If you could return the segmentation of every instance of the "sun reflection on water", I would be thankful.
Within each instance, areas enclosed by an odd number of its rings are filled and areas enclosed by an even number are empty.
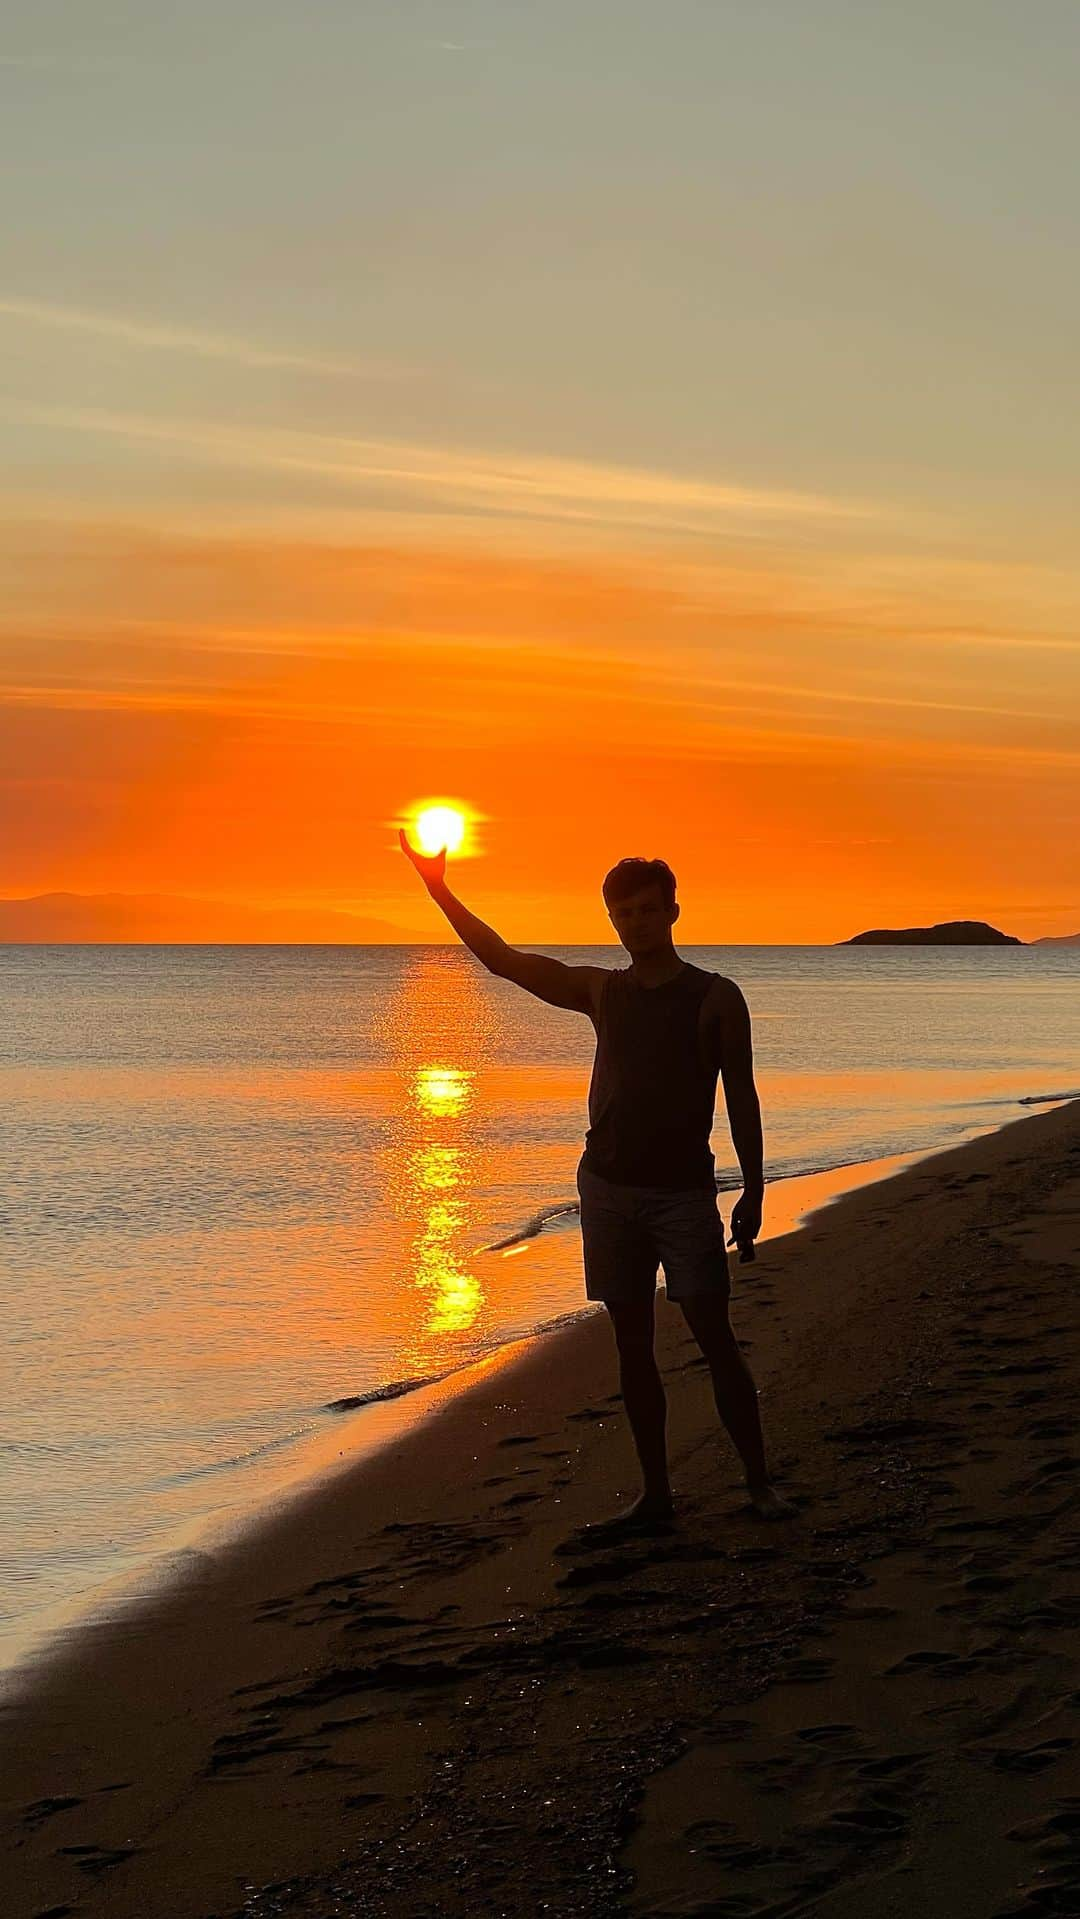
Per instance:
[[[480,1283],[463,1262],[460,1250],[466,1237],[470,1210],[465,1197],[464,1156],[459,1148],[434,1142],[418,1146],[408,1157],[409,1190],[416,1200],[421,1223],[411,1242],[415,1287],[432,1294],[426,1329],[430,1335],[462,1334],[472,1325],[485,1299]]]
[[[410,1158],[410,1170],[416,1190],[425,1193],[450,1191],[461,1182],[461,1154],[458,1148],[432,1144],[417,1149]]]
[[[484,1188],[485,1131],[481,1075],[492,1041],[493,1008],[469,969],[426,954],[407,973],[386,1012],[383,1043],[396,1065],[398,1092],[385,1173],[388,1208],[402,1224],[403,1275],[417,1313],[408,1340],[411,1361],[423,1372],[445,1359],[447,1348],[467,1347],[488,1302],[474,1259],[479,1233],[475,1195]]]
[[[441,1066],[426,1066],[418,1069],[413,1080],[411,1094],[413,1102],[422,1114],[437,1117],[462,1113],[471,1103],[473,1073],[456,1068]]]
[[[409,1193],[420,1221],[411,1245],[415,1286],[432,1295],[426,1330],[431,1335],[463,1334],[471,1327],[485,1300],[482,1286],[462,1258],[471,1216],[465,1172],[466,1158],[460,1147],[431,1139],[414,1146],[406,1160]],[[456,1117],[468,1100],[465,1076],[423,1068],[416,1075],[417,1106],[421,1112],[438,1120]]]

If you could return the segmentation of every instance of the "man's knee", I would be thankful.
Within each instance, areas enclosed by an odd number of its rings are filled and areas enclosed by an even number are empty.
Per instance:
[[[704,1295],[681,1302],[684,1316],[703,1353],[710,1363],[721,1365],[737,1362],[742,1356],[730,1321],[727,1300]]]

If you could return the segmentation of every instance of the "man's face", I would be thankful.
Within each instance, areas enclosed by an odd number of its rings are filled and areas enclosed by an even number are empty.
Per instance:
[[[630,954],[643,954],[669,945],[671,928],[678,915],[678,905],[666,906],[659,885],[650,885],[637,892],[617,901],[608,909],[610,918],[622,945]]]

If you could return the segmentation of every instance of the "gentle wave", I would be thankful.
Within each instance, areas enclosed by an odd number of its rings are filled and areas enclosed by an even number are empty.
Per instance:
[[[392,1400],[429,1385],[435,1384],[447,1376],[445,1372],[390,1382],[359,1394],[339,1398],[325,1404],[323,1410],[334,1412],[348,1411],[373,1403]]]
[[[458,1372],[465,1370],[474,1362],[468,1360],[441,1373],[401,1380],[360,1393],[327,1402],[323,1410],[333,1412],[354,1410],[371,1404],[396,1399],[426,1386],[436,1384]],[[527,1334],[516,1333],[504,1339],[496,1337],[486,1342],[486,1350],[493,1353],[525,1336],[530,1339],[553,1332],[595,1310],[593,1306],[583,1305],[551,1316],[529,1327]]]
[[[554,1220],[565,1217],[577,1217],[580,1203],[573,1201],[555,1204],[534,1215],[526,1225],[510,1236],[499,1241],[477,1248],[477,1252],[495,1252],[514,1246],[537,1236]]]
[[[314,1430],[313,1423],[309,1421],[278,1434],[250,1449],[164,1476],[152,1483],[151,1490],[160,1490],[185,1485],[223,1472],[250,1465],[306,1436]]]
[[[556,1222],[579,1217],[580,1203],[575,1200],[554,1205],[544,1209],[514,1233],[496,1242],[476,1248],[477,1253],[496,1252],[508,1249],[537,1237]],[[766,1175],[766,1185],[789,1179],[838,1170],[844,1167],[865,1164],[884,1156],[884,1152],[875,1152],[853,1158],[835,1157],[824,1160],[791,1161],[782,1169]],[[717,1175],[716,1182],[717,1193],[739,1192],[743,1189],[741,1177]],[[906,1150],[903,1146],[892,1146],[887,1151],[900,1152]]]
[[[822,1157],[793,1157],[766,1172],[766,1186],[790,1179],[802,1178],[872,1163],[879,1159],[946,1145],[945,1141],[937,1137],[929,1143],[924,1136],[877,1140],[868,1150],[855,1155],[837,1155]],[[477,1253],[493,1253],[509,1249],[537,1237],[555,1224],[579,1217],[579,1200],[558,1202],[544,1208],[509,1236],[477,1248]],[[971,1104],[988,1106],[1026,1106],[1061,1103],[1080,1098],[1080,1090],[1071,1090],[1016,1096],[996,1097]],[[742,1191],[741,1174],[716,1174],[715,1182],[718,1195]]]

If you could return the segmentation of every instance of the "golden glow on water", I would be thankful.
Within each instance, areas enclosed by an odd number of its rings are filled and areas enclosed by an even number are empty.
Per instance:
[[[411,1267],[414,1287],[430,1295],[426,1331],[433,1336],[463,1333],[472,1325],[483,1302],[483,1291],[477,1277],[467,1268],[461,1252],[469,1210],[462,1152],[454,1146],[432,1143],[418,1147],[409,1160],[409,1193],[420,1219],[411,1243]]]
[[[443,1192],[454,1189],[460,1182],[460,1153],[455,1147],[432,1145],[419,1149],[413,1158],[412,1165],[417,1190],[423,1192]]]
[[[465,1155],[456,1146],[430,1141],[417,1147],[408,1157],[408,1195],[420,1219],[410,1247],[414,1286],[431,1296],[425,1331],[432,1336],[465,1333],[472,1325],[485,1299],[481,1284],[466,1263],[463,1251],[471,1215],[469,1182],[465,1176]],[[436,1119],[451,1117],[460,1110],[460,1101],[420,1109]]]
[[[402,1328],[409,1370],[434,1371],[475,1333],[489,1303],[482,1276],[484,1228],[477,1211],[477,1196],[496,1174],[484,1116],[494,1097],[484,1062],[495,1034],[490,997],[473,974],[426,955],[411,966],[388,1007],[382,1037],[396,1064],[399,1089],[382,1169],[387,1211],[395,1216],[401,1228],[402,1289],[395,1292],[398,1309],[416,1307],[410,1324]]]
[[[0,1125],[5,1147],[5,1280],[11,1319],[24,1333],[5,1412],[14,1550],[0,1570],[0,1661],[11,1626],[34,1607],[146,1557],[172,1530],[230,1503],[256,1502],[295,1467],[309,1441],[335,1460],[376,1430],[388,1436],[436,1391],[359,1407],[346,1423],[325,1409],[388,1384],[445,1374],[585,1303],[573,1174],[585,1126],[591,1033],[587,1023],[496,981],[457,949],[97,949],[60,946],[0,953],[15,990],[4,1002],[16,1035],[0,1061]],[[996,954],[747,955],[745,982],[760,1030],[758,1076],[772,1165],[874,1158],[815,1178],[770,1181],[758,1267],[732,1266],[737,1296],[776,1261],[768,1246],[814,1204],[904,1163],[879,1157],[911,1141],[936,1151],[1025,1110],[1012,1102],[1076,1085],[1075,965],[1068,955],[1032,948]],[[735,1175],[722,1103],[712,1138],[721,1172]],[[542,1231],[509,1243],[550,1213]]]
[[[483,1303],[483,1290],[474,1273],[466,1268],[454,1244],[459,1239],[464,1209],[460,1204],[438,1201],[428,1208],[421,1231],[414,1242],[415,1286],[431,1294],[425,1330],[434,1336],[466,1332],[472,1325]]]
[[[417,1069],[412,1089],[413,1101],[425,1115],[434,1117],[462,1112],[469,1100],[471,1092],[472,1073],[449,1067],[430,1066]]]

